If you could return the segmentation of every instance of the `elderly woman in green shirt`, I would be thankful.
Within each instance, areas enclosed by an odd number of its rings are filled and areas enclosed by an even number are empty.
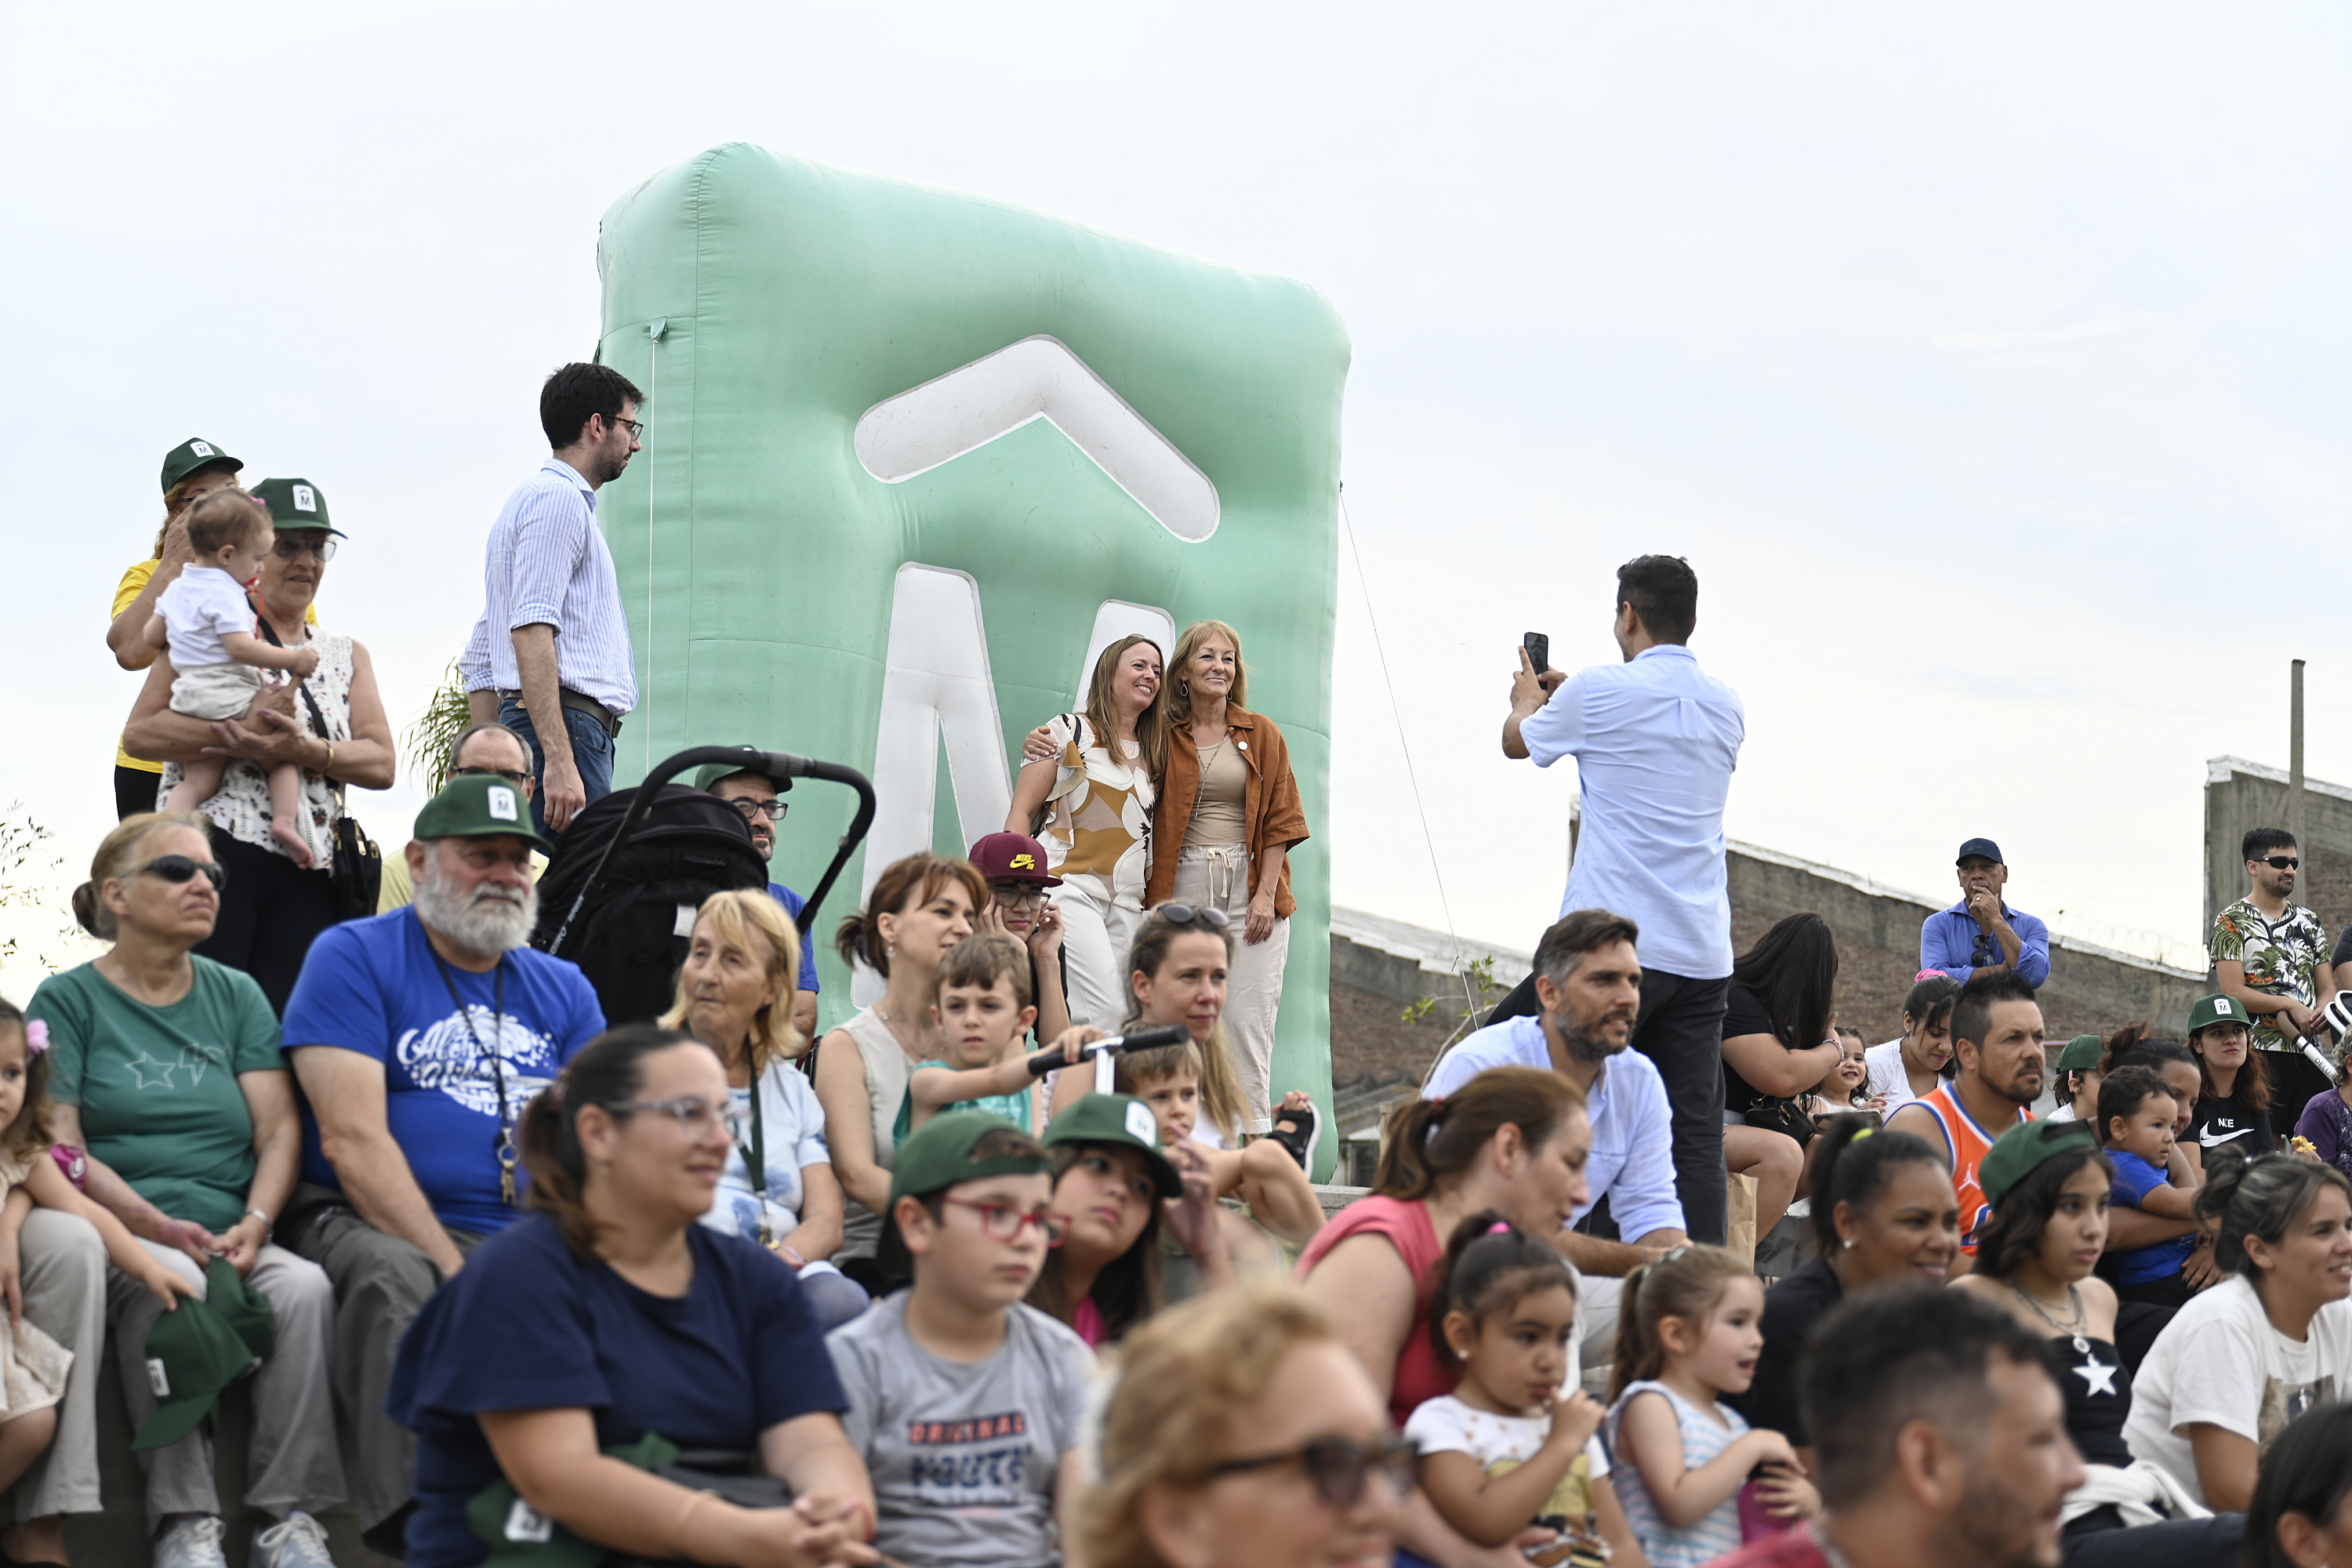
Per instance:
[[[214,929],[223,878],[204,818],[192,814],[141,814],[123,820],[104,840],[73,906],[86,930],[113,945],[98,959],[45,981],[26,1013],[47,1025],[54,1136],[94,1154],[89,1196],[118,1213],[142,1245],[205,1296],[204,1257],[222,1255],[272,1309],[276,1349],[252,1378],[254,1427],[247,1504],[275,1521],[257,1530],[250,1560],[263,1568],[313,1568],[330,1563],[318,1515],[345,1500],[331,1406],[334,1298],[323,1270],[270,1242],[271,1223],[291,1192],[301,1142],[295,1099],[272,1010],[251,976],[192,953]],[[142,1456],[156,1562],[201,1568],[221,1562],[222,1524],[209,1440],[201,1429]],[[158,1406],[145,1348],[163,1304],[154,1291],[110,1268],[107,1310],[115,1331],[131,1423],[142,1427]]]

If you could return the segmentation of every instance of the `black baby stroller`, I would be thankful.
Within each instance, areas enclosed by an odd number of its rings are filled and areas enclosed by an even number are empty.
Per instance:
[[[704,763],[735,762],[772,779],[819,778],[846,784],[857,792],[860,805],[833,861],[806,900],[797,924],[804,943],[821,903],[871,825],[876,804],[870,783],[856,769],[785,753],[708,745],[677,752],[654,768],[641,785],[610,793],[580,813],[558,837],[556,852],[540,882],[541,917],[531,945],[576,963],[592,984],[609,1026],[652,1019],[669,1008],[677,973],[690,944],[695,910],[719,890],[766,888],[769,874],[742,816],[731,806],[704,792],[667,783],[673,776]]]

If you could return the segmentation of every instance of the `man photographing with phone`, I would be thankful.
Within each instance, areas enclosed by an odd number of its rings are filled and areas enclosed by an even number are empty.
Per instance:
[[[1732,960],[1722,815],[1744,733],[1744,707],[1732,689],[1705,673],[1686,646],[1696,620],[1696,575],[1682,558],[1645,554],[1619,568],[1612,632],[1623,662],[1587,668],[1570,678],[1529,658],[1529,645],[1548,654],[1548,637],[1522,643],[1501,743],[1505,755],[1547,767],[1568,755],[1578,760],[1582,823],[1559,912],[1601,908],[1631,918],[1640,929],[1641,1001],[1631,1043],[1659,1068],[1671,1106],[1677,1193],[1692,1240],[1721,1244],[1727,1229],[1721,1029]],[[1489,1022],[1538,1012],[1531,976],[1497,1005]]]

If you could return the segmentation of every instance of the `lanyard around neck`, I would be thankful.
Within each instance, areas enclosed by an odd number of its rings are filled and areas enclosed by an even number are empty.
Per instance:
[[[472,1021],[471,1011],[459,994],[451,968],[436,950],[431,954],[478,1061],[487,1058],[491,1067],[498,1100],[499,1130],[493,1148],[500,1166],[501,1200],[510,1206],[516,1201],[516,1162],[512,1120],[501,1058],[495,1049],[486,1051]],[[493,1044],[503,1038],[504,953],[500,954],[493,969]]]

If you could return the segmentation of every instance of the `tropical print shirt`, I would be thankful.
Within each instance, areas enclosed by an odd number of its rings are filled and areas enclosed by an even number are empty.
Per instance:
[[[2237,962],[2242,964],[2246,985],[2264,994],[2294,998],[2306,1006],[2316,1006],[2314,967],[2328,962],[2329,943],[2324,926],[2311,910],[2290,903],[2275,922],[2263,915],[2249,900],[2242,899],[2219,912],[2210,942],[2210,963]],[[2288,1050],[2295,1044],[2273,1024],[2263,1020],[2254,1026],[2252,1043],[2256,1049]]]

